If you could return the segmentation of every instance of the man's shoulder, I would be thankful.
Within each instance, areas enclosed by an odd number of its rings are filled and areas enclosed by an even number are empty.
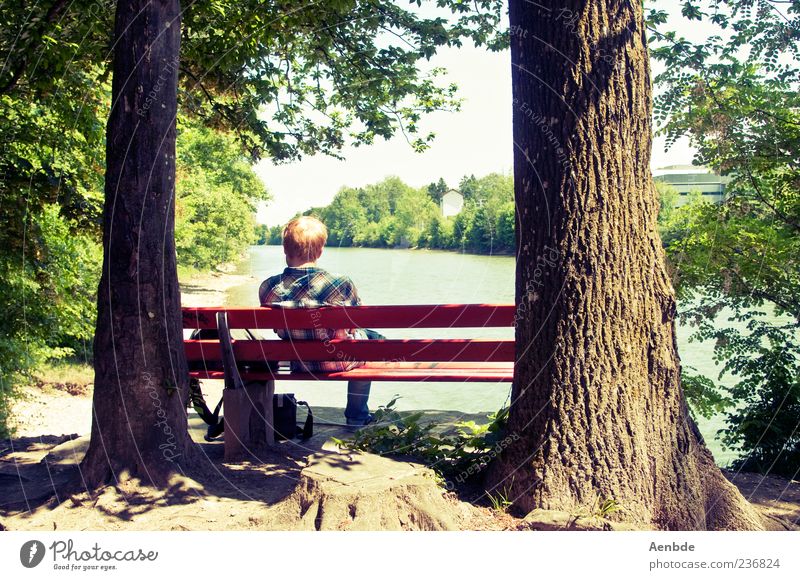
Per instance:
[[[281,273],[270,276],[263,281],[260,286],[261,289],[267,289],[272,287],[280,283],[283,277],[284,273]]]
[[[336,274],[324,270],[319,272],[324,276],[325,284],[328,288],[348,292],[355,290],[355,285],[353,281],[349,276],[341,274]]]
[[[345,275],[333,274],[328,273],[323,284],[319,284],[317,289],[316,296],[320,301],[332,304],[358,305],[360,302],[356,288],[351,278]]]
[[[352,280],[349,276],[341,274],[332,273],[326,270],[320,270],[328,279],[332,284],[343,286],[344,285],[354,285]]]
[[[274,289],[274,288],[280,284],[284,276],[283,272],[274,275],[267,278],[260,284],[258,293],[260,298],[263,299],[267,293]]]

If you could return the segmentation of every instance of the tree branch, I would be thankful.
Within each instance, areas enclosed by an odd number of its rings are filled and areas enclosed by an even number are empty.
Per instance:
[[[14,88],[22,77],[26,70],[28,65],[28,60],[24,55],[15,68],[10,80],[0,88],[0,94],[6,94]],[[67,0],[57,0],[50,8],[45,15],[44,22],[37,34],[38,38],[36,42],[40,41],[45,29],[46,25],[52,24],[55,19],[60,15],[66,5]],[[35,46],[31,45],[27,50],[34,50]]]

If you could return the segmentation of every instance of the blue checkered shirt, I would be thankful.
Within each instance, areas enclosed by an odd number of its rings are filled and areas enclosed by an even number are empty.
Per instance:
[[[323,269],[315,267],[303,268],[286,267],[283,273],[266,279],[259,288],[259,299],[262,306],[290,308],[314,308],[327,305],[357,306],[361,304],[355,286],[350,278],[332,274]],[[276,333],[284,340],[325,340],[337,338],[353,338],[347,329],[337,329],[313,328],[311,329],[275,329]],[[296,372],[325,372],[349,370],[364,363],[354,361],[292,361],[292,370]]]

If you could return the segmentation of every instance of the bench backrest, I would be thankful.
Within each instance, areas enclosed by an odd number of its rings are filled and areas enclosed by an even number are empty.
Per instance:
[[[277,328],[294,329],[404,328],[408,329],[431,328],[485,328],[511,327],[514,323],[514,305],[468,304],[464,305],[413,305],[345,307],[333,306],[314,309],[254,308],[183,308],[183,328],[188,329],[217,329],[217,312],[227,312],[228,328],[270,331]],[[514,339],[393,339],[377,340],[283,341],[276,337],[270,340],[235,340],[233,346],[236,361],[314,361],[337,360],[429,362],[514,362]],[[202,361],[205,365],[222,359],[220,344],[215,340],[185,340],[188,361]]]

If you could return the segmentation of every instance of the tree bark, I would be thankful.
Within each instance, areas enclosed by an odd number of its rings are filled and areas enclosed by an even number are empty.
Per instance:
[[[575,513],[592,509],[598,499],[614,499],[622,506],[621,519],[665,529],[761,529],[762,518],[722,476],[689,415],[682,389],[674,323],[676,305],[657,228],[658,199],[651,179],[651,85],[641,4],[626,0],[510,1],[517,240],[516,300],[518,305],[517,360],[508,429],[521,435],[494,463],[486,480],[489,492],[506,491],[519,510],[550,509]]]
[[[178,0],[119,0],[116,13],[112,95],[112,106],[107,128],[105,199],[103,223],[104,264],[98,293],[98,313],[94,347],[95,382],[93,420],[90,445],[81,467],[87,485],[98,485],[119,479],[124,473],[155,485],[163,484],[192,448],[187,429],[186,401],[188,396],[187,366],[184,356],[174,237],[175,155],[178,64],[180,41],[180,10]]]

